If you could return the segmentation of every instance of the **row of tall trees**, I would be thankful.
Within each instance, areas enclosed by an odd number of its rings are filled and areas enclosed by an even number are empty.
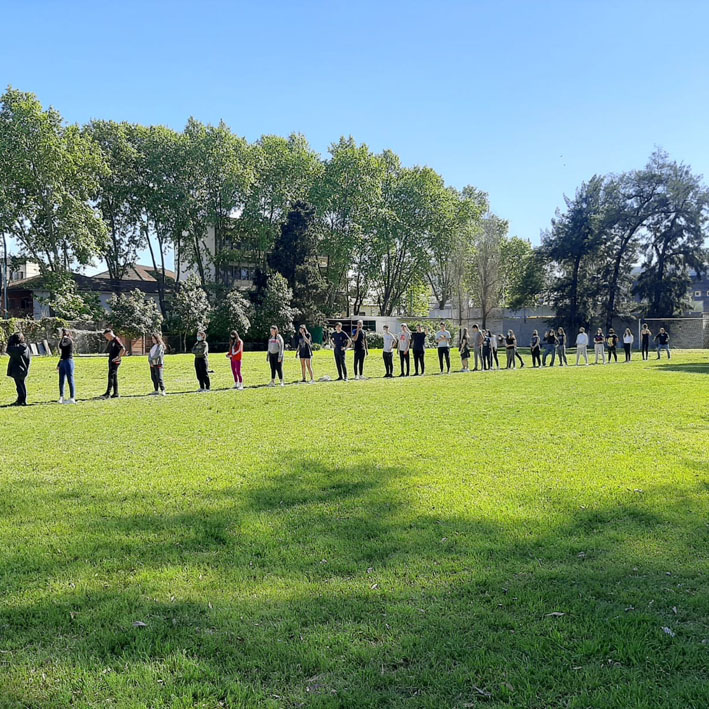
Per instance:
[[[707,268],[707,250],[705,246],[709,216],[709,191],[687,165],[672,161],[665,152],[656,149],[644,168],[619,175],[595,176],[580,186],[573,198],[566,198],[566,211],[557,213],[550,230],[543,234],[539,257],[546,262],[549,274],[548,299],[555,305],[559,320],[573,327],[601,321],[608,329],[615,317],[632,315],[641,310],[645,317],[670,317],[686,307],[692,271],[702,274]]]

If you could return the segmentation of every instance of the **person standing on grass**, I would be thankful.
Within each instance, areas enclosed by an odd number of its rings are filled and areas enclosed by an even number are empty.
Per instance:
[[[584,358],[586,366],[589,366],[587,349],[588,345],[588,336],[585,331],[585,327],[580,327],[576,340],[576,366],[578,366],[582,356]]]
[[[641,332],[641,344],[642,360],[647,361],[649,358],[649,343],[652,333],[647,324],[643,324]]]
[[[348,381],[348,375],[346,361],[346,352],[351,343],[350,337],[343,331],[341,322],[336,322],[335,331],[332,335],[331,340],[338,374],[337,381]]]
[[[211,383],[209,375],[209,349],[205,331],[198,331],[196,335],[196,341],[191,351],[195,358],[194,363],[195,370],[199,385],[199,392],[204,393],[209,392],[211,388]]]
[[[106,392],[102,398],[106,399],[111,398],[119,398],[118,373],[122,358],[126,351],[126,349],[123,344],[110,328],[106,328],[103,333],[105,338],[108,342],[108,384]]]
[[[397,337],[390,333],[388,325],[383,325],[383,357],[385,369],[385,373],[384,378],[393,378],[393,350]]]
[[[474,371],[484,370],[484,366],[482,350],[483,350],[483,335],[478,325],[474,324],[472,328],[472,333],[471,340],[474,363]]]
[[[608,332],[607,338],[608,354],[608,363],[610,363],[613,357],[617,364],[617,345],[619,339],[613,328],[610,328]]]
[[[425,375],[425,361],[426,333],[422,325],[417,325],[417,331],[412,334],[412,346],[414,358],[415,372],[414,376]]]
[[[306,382],[306,372],[310,375],[309,383],[314,384],[314,377],[312,365],[312,358],[313,354],[312,343],[312,336],[307,329],[306,325],[302,324],[299,329],[297,341],[297,349],[296,356],[300,359],[302,376],[302,382]]]
[[[7,343],[6,352],[9,358],[6,375],[14,380],[17,394],[17,399],[11,406],[27,406],[27,397],[26,380],[29,374],[31,363],[31,352],[25,341],[24,335],[18,332],[10,336]]]
[[[546,362],[549,355],[551,356],[551,362],[549,366],[553,367],[554,365],[557,340],[553,327],[545,333],[544,342],[544,351],[542,359],[542,366],[545,367],[547,366]]]
[[[515,358],[517,341],[513,330],[508,330],[507,335],[505,339],[505,343],[507,359],[506,368],[509,369],[515,369],[516,365]]]
[[[356,380],[364,380],[363,370],[365,358],[368,354],[368,346],[366,333],[363,328],[363,321],[358,319],[355,332],[351,339],[354,350],[354,368]]]
[[[667,354],[667,358],[670,359],[671,357],[669,343],[669,334],[665,330],[665,328],[661,327],[658,333],[655,337],[654,340],[657,346],[657,359],[661,359],[661,353],[664,349]]]
[[[436,338],[440,370],[441,374],[443,374],[444,359],[446,363],[446,373],[450,374],[450,346],[452,337],[451,333],[447,329],[445,322],[440,322],[440,329],[436,334]]]
[[[560,326],[557,331],[557,353],[559,364],[559,366],[568,366],[568,362],[566,354],[566,335],[564,329]]]
[[[605,338],[601,328],[598,328],[594,339],[595,363],[597,365],[600,357],[602,364],[606,365],[605,352]]]
[[[541,338],[539,337],[538,330],[534,329],[530,342],[530,351],[532,358],[532,364],[533,368],[541,367]]]
[[[75,369],[74,364],[74,343],[69,330],[62,328],[59,342],[60,358],[57,367],[59,375],[59,391],[60,395],[59,404],[76,404],[74,374]],[[64,398],[65,383],[68,383],[70,396],[69,400]]]
[[[491,336],[489,330],[483,330],[482,332],[483,338],[482,350],[483,370],[492,370],[491,347]]]
[[[410,372],[410,356],[411,332],[406,324],[402,324],[402,330],[398,337],[398,349],[400,360],[400,377],[409,376]]]
[[[634,340],[634,336],[629,328],[626,329],[623,336],[623,343],[625,358],[625,362],[631,362],[631,351]]]
[[[515,337],[515,343],[514,354],[516,359],[519,360],[520,366],[520,368],[524,368],[525,364],[520,354],[519,353],[519,349],[517,344],[516,335]]]
[[[462,372],[469,372],[469,359],[470,357],[469,340],[467,327],[463,327],[460,335],[459,350],[462,366]]]
[[[226,356],[230,361],[234,382],[234,389],[243,390],[242,364],[243,354],[243,341],[236,330],[231,330],[230,337],[229,349]]]
[[[267,348],[267,360],[270,366],[271,378],[270,382],[268,386],[272,387],[276,385],[276,375],[280,381],[280,386],[284,387],[284,378],[282,366],[285,346],[283,338],[279,333],[278,327],[275,325],[270,326],[270,335]]]
[[[487,333],[490,338],[490,369],[492,369],[492,362],[494,359],[495,365],[495,369],[499,370],[500,366],[498,358],[498,345],[502,336],[493,333],[488,328]]]
[[[164,364],[165,348],[163,340],[160,334],[156,333],[151,336],[151,347],[148,356],[151,378],[154,388],[153,395],[159,395],[166,396],[163,373],[164,369]]]

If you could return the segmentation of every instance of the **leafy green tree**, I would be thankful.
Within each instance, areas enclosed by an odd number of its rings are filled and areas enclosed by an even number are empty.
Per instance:
[[[113,294],[109,301],[109,305],[111,310],[109,318],[112,326],[115,330],[124,334],[132,339],[151,333],[159,333],[161,329],[163,318],[157,303],[138,289],[122,294]]]
[[[209,325],[210,334],[222,338],[233,329],[237,330],[243,339],[251,328],[252,305],[243,291],[238,288],[231,288],[224,297],[219,299]]]
[[[513,310],[538,306],[546,288],[546,276],[545,263],[538,250],[534,249],[529,241],[515,236],[506,240],[502,244],[501,266],[503,274],[503,303],[509,308]]]
[[[35,95],[8,88],[0,100],[0,191],[4,205],[4,228],[16,241],[25,255],[37,262],[43,273],[69,271],[73,264],[86,265],[103,250],[106,237],[105,226],[90,202],[97,192],[99,176],[106,172],[107,167],[96,145],[82,134],[77,125],[66,125],[57,111],[51,108],[45,110]]]
[[[42,285],[50,294],[45,298],[39,298],[40,302],[46,303],[51,309],[55,316],[70,321],[85,320],[100,321],[105,319],[106,313],[97,294],[90,292],[80,293],[72,275],[66,272],[50,273],[42,275]]]
[[[171,314],[176,330],[183,334],[183,346],[188,333],[194,333],[199,330],[206,330],[210,322],[212,314],[212,308],[206,292],[202,287],[199,279],[195,275],[177,284]]]
[[[274,272],[267,274],[261,274],[254,297],[253,316],[249,333],[251,341],[267,339],[270,325],[277,325],[282,335],[286,336],[294,331],[293,320],[297,313],[291,305],[292,297],[292,292],[285,278],[280,273]]]

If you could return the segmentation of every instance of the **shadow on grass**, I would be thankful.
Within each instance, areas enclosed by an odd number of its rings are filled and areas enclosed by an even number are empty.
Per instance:
[[[62,696],[78,703],[130,699],[134,706],[218,705],[235,706],[477,706],[643,706],[694,706],[704,691],[705,655],[696,635],[706,629],[688,611],[705,582],[700,569],[688,574],[683,564],[705,550],[707,533],[700,497],[668,488],[632,494],[617,504],[565,510],[554,525],[536,518],[502,522],[470,510],[465,516],[445,514],[419,504],[427,488],[407,485],[409,474],[402,468],[319,464],[294,454],[278,474],[247,486],[195,491],[193,499],[107,493],[99,487],[57,491],[36,489],[29,480],[15,485],[3,511],[19,530],[31,522],[31,507],[64,505],[70,532],[60,539],[40,539],[42,546],[19,543],[2,552],[1,661],[0,688],[19,705],[62,706]],[[680,520],[686,531],[670,553],[677,567],[667,568],[667,558],[646,558],[644,545],[662,543]],[[672,641],[660,627],[684,625]],[[672,605],[682,607],[683,618],[673,614]],[[25,667],[23,681],[11,671]]]
[[[662,370],[682,373],[705,374],[709,374],[709,362],[703,363],[692,362],[684,363],[679,363],[667,362],[669,363],[656,365],[656,367]]]

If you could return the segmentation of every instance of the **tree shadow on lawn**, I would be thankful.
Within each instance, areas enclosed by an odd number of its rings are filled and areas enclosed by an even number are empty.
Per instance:
[[[22,546],[4,558],[3,596],[10,602],[0,606],[0,659],[56,677],[67,671],[65,690],[82,692],[87,702],[124,695],[153,706],[171,706],[172,698],[261,706],[270,700],[284,706],[460,706],[488,699],[487,706],[575,706],[629,706],[640,696],[652,697],[655,706],[693,706],[703,690],[701,633],[707,633],[706,618],[697,620],[698,591],[707,587],[700,568],[686,565],[706,548],[706,531],[700,497],[670,488],[652,489],[621,502],[567,510],[556,525],[540,519],[492,519],[479,514],[412,513],[417,492],[404,469],[321,465],[293,456],[282,473],[250,486],[208,491],[172,510],[142,495],[111,495],[98,488],[32,492],[34,505],[64,501],[99,507],[98,512],[75,510],[68,539],[57,540],[57,554]],[[0,686],[21,705],[42,690],[40,706],[50,706],[62,691],[50,682],[7,686],[0,666]],[[679,518],[686,522],[686,533],[668,555],[649,559],[645,550],[667,538]],[[672,625],[674,639],[660,629]],[[648,499],[663,501],[650,509]]]
[[[655,365],[661,370],[684,373],[703,374],[709,374],[709,362],[705,363],[691,362],[681,363],[668,362],[668,363]]]

